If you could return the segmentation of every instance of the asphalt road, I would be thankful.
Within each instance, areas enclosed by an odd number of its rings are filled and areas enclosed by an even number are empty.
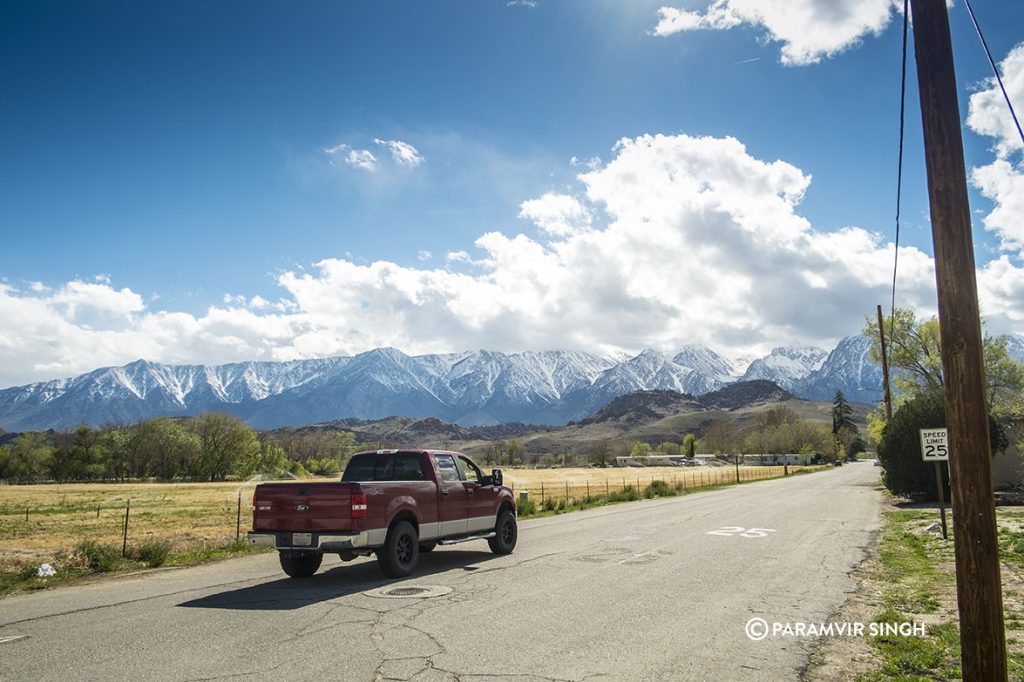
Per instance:
[[[753,642],[744,632],[752,616],[770,623],[826,622],[855,586],[848,573],[858,565],[880,521],[879,469],[863,462],[821,473],[750,484],[682,497],[625,504],[520,523],[519,546],[511,556],[495,557],[483,541],[442,548],[422,557],[419,572],[405,581],[385,581],[371,558],[344,564],[333,558],[309,580],[290,580],[279,571],[276,555],[259,555],[188,569],[164,570],[0,600],[0,680],[206,680],[232,678],[307,680],[481,680],[499,676],[508,680],[785,680],[797,678],[816,640],[812,637],[771,637]],[[384,598],[365,594],[373,589],[414,586],[450,588],[448,594],[427,598]]]

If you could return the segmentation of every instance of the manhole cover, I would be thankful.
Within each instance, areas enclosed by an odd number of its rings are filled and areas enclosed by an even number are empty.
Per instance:
[[[365,594],[372,597],[389,598],[429,598],[443,596],[452,592],[452,588],[444,586],[416,585],[414,586],[386,587],[368,591]]]

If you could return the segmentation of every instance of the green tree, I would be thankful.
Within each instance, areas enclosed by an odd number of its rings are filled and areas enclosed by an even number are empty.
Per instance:
[[[904,403],[896,410],[891,421],[884,427],[882,440],[878,448],[878,455],[883,464],[883,483],[895,495],[916,499],[936,499],[937,493],[933,465],[922,461],[919,430],[923,428],[940,428],[945,426],[945,407],[942,392],[936,389],[920,394]],[[990,416],[989,428],[993,455],[1007,446],[1006,433],[998,420]],[[948,470],[943,466],[943,485],[948,488]]]
[[[12,445],[0,448],[0,479],[22,482],[28,482],[43,479],[49,474],[55,450],[48,440],[47,434],[40,432],[25,432],[18,436]]]
[[[186,475],[190,468],[190,463],[197,458],[200,448],[199,438],[181,425],[178,421],[164,416],[140,422],[134,430],[130,444],[134,473],[140,478],[154,476],[162,480],[170,480],[178,476]]]
[[[526,456],[525,448],[515,439],[509,439],[505,445],[505,450],[507,462],[509,466],[522,464]]]
[[[198,439],[199,445],[197,456],[189,463],[187,473],[190,478],[214,481],[221,480],[232,474],[246,479],[254,473],[258,457],[259,445],[255,432],[239,418],[231,414],[218,412],[207,412],[199,415],[191,424],[191,429]]]
[[[937,316],[919,320],[912,309],[897,308],[885,328],[892,381],[898,391],[908,396],[912,396],[943,389],[944,381],[941,354],[940,326]],[[1005,339],[986,335],[983,340],[983,355],[990,403],[998,412],[1004,400],[1014,401],[1024,389],[1024,366],[1010,358]],[[881,364],[881,352],[877,319],[868,315],[863,333],[873,342],[868,354],[874,362]]]
[[[845,454],[850,454],[847,446],[853,443],[855,438],[859,438],[859,430],[853,420],[853,409],[846,400],[842,390],[837,390],[834,399],[832,409],[832,431],[837,457],[841,457]]]
[[[70,433],[65,432],[58,435],[59,446],[54,454],[52,469],[53,477],[58,480],[72,480],[76,481],[100,479],[106,475],[108,454],[102,439],[103,433],[83,424],[77,427]]]
[[[132,458],[131,439],[133,430],[124,428],[108,428],[102,435],[101,440],[106,453],[106,470],[105,477],[123,481],[131,474],[132,467],[131,462]]]
[[[660,454],[667,456],[679,456],[681,453],[681,449],[680,444],[668,441],[660,443],[657,449]]]
[[[685,453],[686,457],[692,459],[695,457],[697,447],[701,444],[693,433],[688,433],[682,438],[680,450],[681,452]]]
[[[289,461],[284,449],[271,439],[267,438],[261,438],[253,474],[260,474],[275,477],[279,477],[288,471]]]
[[[638,441],[633,444],[630,453],[630,457],[637,459],[649,457],[652,449],[648,443]]]

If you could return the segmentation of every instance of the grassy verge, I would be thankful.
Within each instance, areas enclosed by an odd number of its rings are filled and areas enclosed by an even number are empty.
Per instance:
[[[14,593],[35,591],[73,583],[91,577],[122,574],[166,566],[193,566],[213,561],[273,550],[254,548],[244,542],[231,542],[228,546],[197,549],[175,553],[168,542],[154,541],[128,546],[126,556],[122,556],[121,547],[111,544],[101,544],[88,540],[80,543],[70,550],[57,553],[52,562],[47,564],[53,571],[52,575],[39,576],[39,565],[25,565],[15,570],[0,571],[0,597]]]
[[[925,625],[925,635],[885,635],[865,638],[862,645],[870,651],[869,671],[849,676],[863,682],[936,680],[949,681],[962,679],[961,669],[953,536],[950,528],[950,541],[943,540],[938,532],[926,530],[937,519],[937,510],[894,509],[884,513],[884,524],[876,553],[860,574],[862,604],[846,608],[861,608],[860,614],[877,623],[904,623]],[[1011,680],[1024,680],[1024,595],[1012,587],[1024,580],[1024,511],[1002,508],[997,510],[1001,559],[1009,674]]]

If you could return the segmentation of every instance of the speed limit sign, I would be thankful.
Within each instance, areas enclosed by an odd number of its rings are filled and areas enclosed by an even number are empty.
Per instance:
[[[949,455],[947,432],[946,428],[940,428],[938,429],[921,429],[920,432],[922,457],[923,461],[948,461]]]

